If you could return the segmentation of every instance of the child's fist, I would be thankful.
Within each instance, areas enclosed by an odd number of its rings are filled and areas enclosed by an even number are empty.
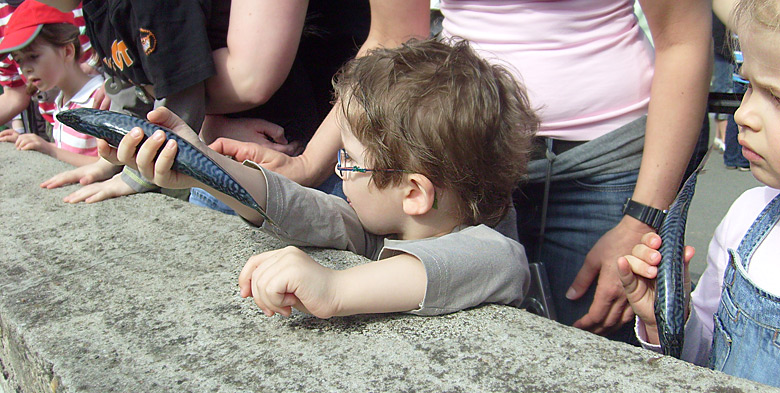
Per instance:
[[[293,307],[321,318],[329,318],[337,313],[335,276],[339,272],[323,267],[298,248],[290,246],[283,249],[267,252],[253,256],[248,261],[239,276],[240,296],[245,297],[252,296],[255,302],[268,317],[278,313],[288,317]]]

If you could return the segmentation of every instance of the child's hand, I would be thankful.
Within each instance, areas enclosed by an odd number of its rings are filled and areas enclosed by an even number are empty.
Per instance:
[[[291,313],[292,307],[314,315],[320,318],[329,318],[337,313],[337,306],[335,298],[336,288],[334,282],[337,271],[323,267],[298,248],[290,246],[283,249],[267,252],[253,256],[248,261],[239,276],[240,296],[245,297],[253,296],[255,302],[268,317],[278,313],[288,317]]]
[[[661,245],[661,237],[653,232],[648,232],[642,238],[642,243],[635,246],[632,251],[632,255],[621,257],[617,260],[618,272],[629,302],[633,310],[644,323],[648,334],[647,340],[652,343],[658,343],[657,327],[654,313],[655,293],[655,279],[657,275],[658,266],[661,261],[661,254],[657,251]],[[686,287],[686,292],[690,291],[690,280],[688,274],[688,264],[695,253],[693,247],[687,246],[684,253],[684,263]]]
[[[190,177],[172,170],[172,166],[178,150],[178,144],[173,140],[166,140],[165,131],[157,130],[145,141],[141,144],[144,134],[140,128],[136,127],[129,132],[122,140],[116,150],[116,161],[136,169],[148,180],[161,187],[173,189],[189,188],[200,184]],[[197,136],[181,119],[166,108],[162,107],[148,113],[148,119],[152,122],[172,130],[179,136],[194,144],[203,144],[197,138]],[[101,150],[101,156],[111,161],[110,155]]]
[[[121,173],[115,175],[110,179],[102,182],[90,184],[72,193],[64,198],[64,202],[69,203],[77,203],[81,202],[90,203],[98,202],[104,200],[137,193],[121,179]]]
[[[26,133],[18,136],[15,143],[17,150],[34,150],[43,153],[51,155],[52,149],[55,146],[51,143],[46,141],[38,135]]]
[[[0,142],[4,142],[15,143],[17,139],[21,134],[20,134],[13,129],[9,128],[0,132]]]
[[[110,178],[120,170],[122,166],[116,166],[105,160],[99,160],[94,163],[83,166],[58,174],[42,183],[40,185],[42,188],[53,189],[69,184],[78,183],[85,185],[98,181],[102,181]]]

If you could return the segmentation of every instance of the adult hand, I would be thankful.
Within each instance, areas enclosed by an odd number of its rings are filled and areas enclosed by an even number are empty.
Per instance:
[[[252,296],[255,302],[268,317],[278,313],[288,317],[293,307],[321,318],[329,318],[337,312],[337,308],[334,282],[337,272],[322,266],[301,250],[291,245],[283,249],[267,252],[253,256],[248,261],[239,276],[240,296],[245,297]]]
[[[121,173],[115,175],[110,179],[102,182],[90,184],[70,194],[63,199],[65,203],[80,203],[78,202],[93,203],[121,196],[130,195],[137,192],[124,182],[121,178]]]
[[[239,141],[248,142],[253,142],[265,148],[292,156],[300,154],[304,148],[303,144],[298,141],[290,142],[286,139],[284,132],[284,128],[278,125],[262,119],[250,118],[231,118],[220,116],[207,116],[205,121],[201,130],[201,137],[208,142],[215,141],[220,138],[227,138]]]
[[[105,88],[102,84],[95,92],[93,100],[93,108],[98,109],[105,110],[109,110],[111,101],[110,97],[105,93]]]
[[[232,157],[239,162],[249,160],[261,165],[266,168],[287,177],[292,180],[311,187],[313,184],[301,183],[302,179],[306,179],[305,172],[304,156],[294,157],[264,147],[256,143],[239,141],[226,138],[219,138],[209,146],[213,150],[221,154]]]
[[[87,185],[98,181],[102,181],[108,179],[121,170],[121,166],[114,165],[108,161],[102,159],[90,164],[86,165],[67,171],[58,174],[40,184],[41,188],[54,189],[66,185],[76,183],[83,185]]]
[[[12,129],[9,128],[0,132],[0,142],[2,142],[15,143],[18,138],[21,134]]]
[[[575,322],[573,326],[599,334],[608,334],[633,319],[633,313],[628,303],[618,275],[616,261],[619,257],[630,253],[634,245],[639,244],[643,234],[652,230],[650,227],[630,218],[623,218],[617,226],[606,233],[599,239],[587,255],[583,266],[575,278],[566,295],[567,299],[574,300],[580,298],[598,277],[594,298],[587,314]]]

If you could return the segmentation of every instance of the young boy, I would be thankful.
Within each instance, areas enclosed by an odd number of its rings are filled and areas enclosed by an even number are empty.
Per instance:
[[[340,114],[342,148],[337,159],[336,171],[343,179],[347,201],[302,186],[254,164],[258,171],[216,154],[214,158],[245,186],[281,230],[263,221],[258,212],[212,190],[246,219],[274,233],[280,232],[290,244],[347,249],[376,261],[341,271],[324,268],[294,246],[251,257],[238,278],[242,297],[252,296],[266,315],[290,315],[292,306],[322,318],[339,315],[406,311],[423,315],[443,314],[486,303],[519,305],[528,287],[529,270],[523,246],[488,227],[497,223],[511,206],[511,191],[523,176],[531,142],[539,120],[531,109],[524,91],[506,70],[480,59],[463,41],[452,46],[434,41],[418,41],[393,49],[382,49],[346,64],[335,85]],[[135,128],[121,143],[116,155],[121,162],[138,167],[141,173],[162,187],[202,186],[190,178],[170,170],[177,147],[174,141],[165,142],[160,130],[134,153],[142,134]],[[148,120],[169,127],[206,149],[170,112],[162,109],[151,112]],[[158,159],[153,158],[165,143]]]

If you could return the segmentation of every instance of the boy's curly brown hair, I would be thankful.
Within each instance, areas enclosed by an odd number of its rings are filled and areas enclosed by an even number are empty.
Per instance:
[[[531,108],[525,90],[504,67],[491,64],[477,55],[465,41],[444,43],[433,40],[413,41],[394,49],[378,49],[348,63],[334,79],[334,88],[348,126],[366,150],[366,164],[373,168],[400,169],[425,175],[438,187],[450,190],[459,198],[459,218],[467,225],[485,224],[494,226],[506,213],[512,202],[511,193],[524,176],[533,137],[539,125],[539,119]],[[378,188],[401,184],[404,172],[371,172],[372,180]]]

